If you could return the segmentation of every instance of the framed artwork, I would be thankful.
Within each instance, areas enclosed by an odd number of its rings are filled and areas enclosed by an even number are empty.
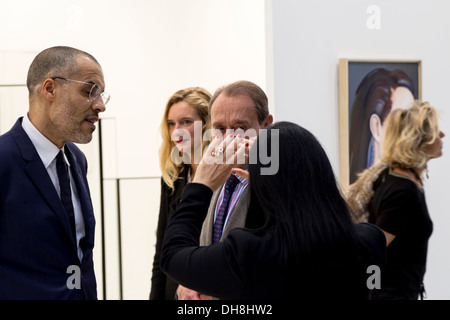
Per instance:
[[[381,153],[382,131],[384,120],[392,109],[408,107],[414,100],[421,100],[421,60],[392,61],[388,60],[358,60],[340,59],[338,67],[339,103],[339,114],[340,176],[341,186],[345,188],[357,179],[358,173],[369,167],[379,159]]]

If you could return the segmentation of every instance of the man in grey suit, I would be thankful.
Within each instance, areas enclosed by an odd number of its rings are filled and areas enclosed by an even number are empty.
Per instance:
[[[210,102],[209,110],[211,118],[212,128],[220,131],[222,135],[233,134],[237,132],[243,132],[243,137],[247,136],[253,132],[258,133],[260,129],[264,128],[273,123],[273,116],[269,113],[267,96],[261,88],[252,82],[246,81],[238,81],[217,89]],[[246,219],[249,202],[249,189],[247,188],[248,180],[241,176],[235,175],[237,178],[237,184],[231,191],[231,198],[225,219],[220,239],[224,239],[232,229],[237,228],[244,227]],[[223,187],[215,191],[212,197],[209,209],[203,225],[199,243],[203,246],[212,245],[214,236],[214,222],[224,196],[224,188]],[[184,287],[179,286],[177,293],[179,300],[193,300],[210,299],[212,298]]]

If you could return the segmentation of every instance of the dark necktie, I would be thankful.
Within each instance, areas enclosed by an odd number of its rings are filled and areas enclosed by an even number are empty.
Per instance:
[[[74,211],[71,195],[70,181],[68,173],[68,168],[64,159],[63,152],[60,150],[56,158],[56,165],[59,182],[60,188],[60,194],[62,203],[67,214],[69,219],[72,235],[76,244],[76,237]]]
[[[213,243],[219,242],[222,235],[224,222],[226,218],[229,206],[230,199],[233,192],[239,180],[235,175],[231,175],[226,182],[224,189],[224,193],[222,202],[217,213],[213,228]]]

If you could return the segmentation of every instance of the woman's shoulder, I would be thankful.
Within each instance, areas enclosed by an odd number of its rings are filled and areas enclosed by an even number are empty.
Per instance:
[[[257,230],[245,228],[238,228],[231,230],[228,237],[239,241],[244,240],[247,242],[255,242],[264,245],[265,243],[273,241],[273,228],[261,229]]]
[[[255,256],[261,255],[266,257],[266,258],[270,256],[270,252],[274,251],[277,246],[276,242],[276,238],[273,234],[273,229],[267,229],[262,231],[258,231],[242,228],[237,228],[230,231],[230,232],[225,240],[230,245],[236,249],[242,256],[246,256],[250,255]]]
[[[423,194],[423,188],[420,188],[416,183],[406,176],[390,172],[375,191],[375,198],[382,199],[391,199],[392,201],[396,201],[416,203],[421,194]]]
[[[392,170],[390,170],[388,176],[387,174],[386,183],[391,186],[389,187],[392,189],[404,190],[409,191],[414,191],[414,192],[418,190],[418,186],[417,185],[411,178],[404,174],[402,174]]]
[[[246,278],[250,274],[254,277],[261,278],[268,274],[272,274],[274,278],[269,281],[272,282],[278,278],[274,275],[283,268],[283,257],[281,253],[279,244],[273,234],[272,230],[268,230],[263,233],[255,233],[251,230],[246,229],[236,228],[229,233],[223,244],[226,248],[227,255],[230,257],[229,261],[233,261],[237,264],[235,269],[240,271]]]

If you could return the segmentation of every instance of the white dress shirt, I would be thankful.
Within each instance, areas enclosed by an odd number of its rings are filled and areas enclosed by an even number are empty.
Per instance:
[[[56,166],[56,157],[60,150],[60,149],[37,130],[35,126],[30,121],[27,116],[23,116],[22,127],[32,142],[43,163],[58,194],[60,197],[60,188]],[[82,250],[79,245],[79,240],[85,236],[85,226],[78,194],[72,175],[71,170],[68,169],[69,173],[72,199],[74,210],[78,256],[81,262],[82,258]],[[64,152],[64,160],[70,169],[70,164]],[[61,150],[64,151],[64,146]]]

